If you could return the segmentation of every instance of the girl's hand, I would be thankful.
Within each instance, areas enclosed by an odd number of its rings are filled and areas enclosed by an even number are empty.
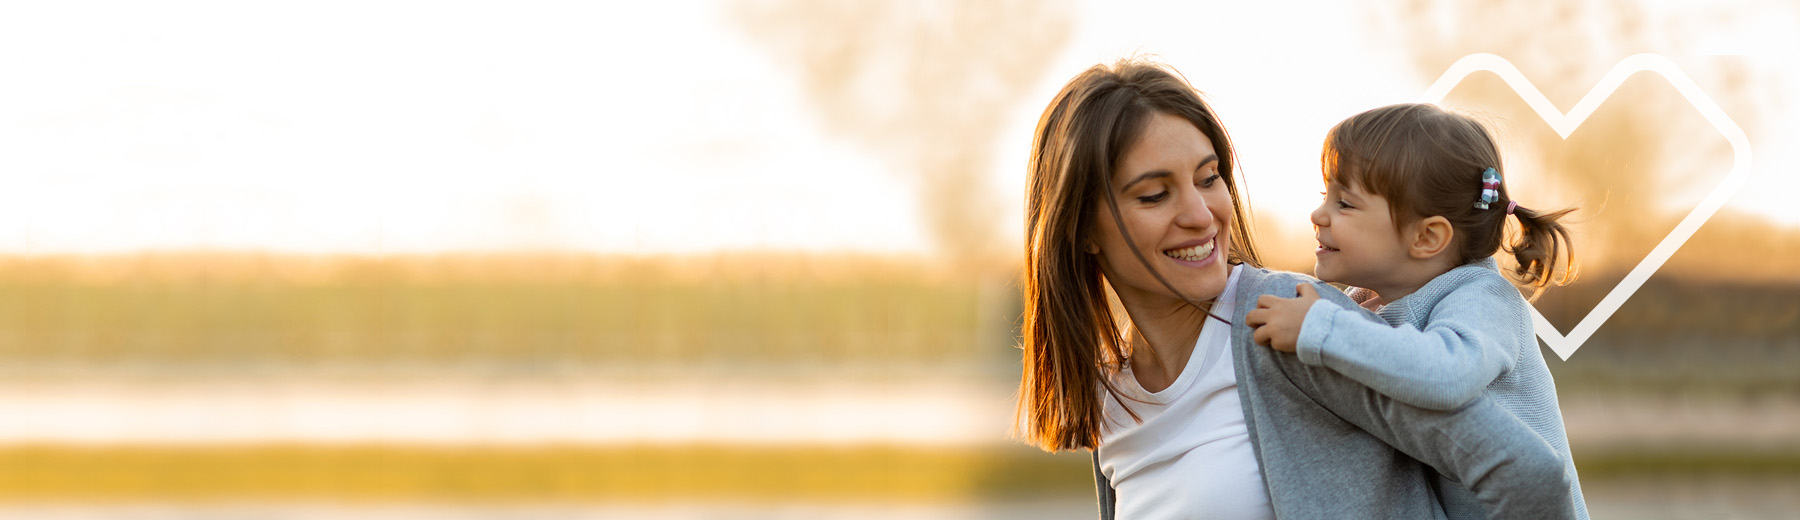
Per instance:
[[[1253,327],[1253,343],[1268,346],[1278,351],[1291,353],[1296,351],[1298,338],[1304,318],[1314,302],[1320,299],[1314,288],[1309,284],[1300,284],[1296,287],[1298,295],[1294,298],[1283,298],[1272,295],[1259,296],[1257,309],[1250,312],[1246,318],[1246,324]]]

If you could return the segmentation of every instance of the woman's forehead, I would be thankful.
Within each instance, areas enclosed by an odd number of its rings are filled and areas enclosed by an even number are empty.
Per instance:
[[[1210,139],[1191,122],[1183,118],[1165,113],[1157,113],[1146,123],[1144,128],[1121,157],[1118,171],[1114,177],[1134,177],[1145,172],[1160,169],[1179,171],[1200,167],[1207,158],[1216,158],[1217,154]]]

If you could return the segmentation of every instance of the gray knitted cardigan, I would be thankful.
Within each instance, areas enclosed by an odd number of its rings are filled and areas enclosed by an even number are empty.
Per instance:
[[[1298,283],[1316,284],[1322,297],[1353,307],[1349,297],[1309,276],[1244,266],[1236,287],[1230,348],[1246,423],[1275,513],[1280,518],[1447,518],[1436,492],[1438,472],[1465,484],[1493,518],[1576,519],[1569,477],[1562,456],[1529,426],[1486,395],[1450,410],[1434,410],[1411,405],[1385,396],[1333,370],[1304,364],[1297,356],[1254,345],[1244,319],[1262,294],[1293,297]],[[1114,518],[1115,491],[1099,469],[1096,453],[1094,464],[1101,519]],[[1370,312],[1361,319],[1380,320]]]
[[[1554,383],[1536,339],[1527,303],[1498,269],[1497,262],[1490,258],[1460,266],[1440,275],[1416,291],[1380,308],[1381,323],[1358,318],[1366,310],[1320,301],[1310,309],[1300,335],[1297,355],[1306,364],[1330,368],[1397,400],[1427,409],[1454,409],[1482,395],[1491,396],[1501,408],[1520,418],[1559,453],[1564,463],[1578,517],[1588,518],[1557,400]],[[1440,476],[1439,495],[1450,519],[1485,519],[1477,498],[1460,482]]]

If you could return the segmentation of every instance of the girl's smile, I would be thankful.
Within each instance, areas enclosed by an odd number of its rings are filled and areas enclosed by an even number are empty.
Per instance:
[[[1412,260],[1402,239],[1402,230],[1396,228],[1385,198],[1356,186],[1346,186],[1336,182],[1329,182],[1321,205],[1310,214],[1319,246],[1316,252],[1315,276],[1325,281],[1378,290],[1395,287],[1397,273]]]

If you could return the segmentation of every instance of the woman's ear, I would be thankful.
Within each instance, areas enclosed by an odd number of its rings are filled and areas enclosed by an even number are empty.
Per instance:
[[[1089,254],[1098,254],[1100,250],[1098,246],[1094,243],[1090,241],[1086,243],[1084,247],[1084,251]]]
[[[1423,219],[1411,226],[1413,232],[1411,238],[1408,249],[1409,255],[1416,259],[1430,259],[1449,250],[1454,238],[1454,228],[1444,216],[1432,216]]]

